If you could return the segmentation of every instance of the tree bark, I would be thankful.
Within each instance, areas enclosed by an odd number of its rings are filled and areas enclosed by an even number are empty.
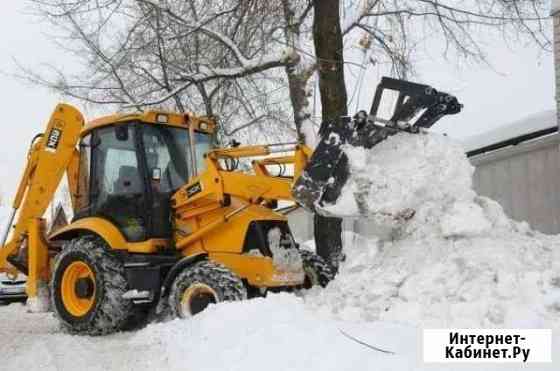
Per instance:
[[[319,85],[322,108],[322,120],[328,120],[337,119],[341,116],[347,115],[347,95],[344,76],[343,40],[340,22],[340,0],[314,0],[314,14],[313,35],[319,75]]]
[[[284,31],[287,44],[292,48],[290,63],[286,63],[285,70],[289,86],[289,93],[292,106],[298,140],[313,148],[315,144],[315,138],[311,116],[309,94],[307,89],[309,80],[312,76],[314,71],[314,66],[309,65],[305,65],[299,53],[301,49],[301,42],[300,25],[296,21],[296,17],[291,0],[282,0],[285,24]]]
[[[314,6],[314,14],[313,35],[318,67],[319,82],[322,110],[322,120],[336,120],[347,115],[347,95],[344,76],[343,39],[340,22],[340,0],[313,0]],[[337,268],[343,257],[342,250],[342,220],[338,218],[330,218],[315,214],[314,219],[314,231],[317,253]]]

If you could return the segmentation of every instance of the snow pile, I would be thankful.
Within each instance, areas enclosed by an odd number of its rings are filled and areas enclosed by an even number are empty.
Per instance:
[[[346,235],[346,260],[338,277],[324,290],[311,290],[305,300],[312,307],[346,320],[390,320],[401,321],[424,327],[560,327],[560,238],[533,232],[526,223],[519,223],[509,220],[499,204],[487,198],[477,196],[471,189],[472,168],[461,149],[446,138],[433,135],[397,135],[366,153],[367,161],[363,160],[363,148],[349,151],[353,172],[349,182],[343,190],[343,200],[332,208],[345,211],[344,204],[351,205],[346,209],[350,214],[355,212],[354,196],[360,193],[356,185],[365,179],[369,182],[366,200],[372,215],[378,212],[396,214],[406,208],[415,209],[415,215],[409,220],[392,220],[392,241],[365,241],[358,236]]]
[[[475,237],[453,238],[409,238],[393,242],[362,244],[353,243],[354,236],[345,236],[351,246],[346,247],[347,258],[337,279],[324,290],[312,289],[306,296],[307,304],[324,314],[331,314],[342,320],[363,321],[385,320],[404,322],[426,328],[453,327],[560,328],[560,241],[534,237],[520,233],[511,232],[505,236],[489,233]]]
[[[306,308],[300,298],[284,293],[270,296],[266,299],[255,299],[243,302],[230,303],[211,307],[194,320],[190,321],[175,320],[168,323],[150,326],[131,339],[130,346],[145,346],[148,339],[151,357],[147,357],[155,360],[153,367],[157,368],[205,370],[256,370],[264,367],[268,370],[317,370],[363,369],[377,356],[342,336],[339,332],[340,325],[317,316]],[[409,335],[410,341],[414,341],[414,337]],[[165,363],[158,362],[163,358]],[[390,340],[389,346],[393,346]]]
[[[0,328],[0,341],[4,354],[0,368],[12,370],[197,370],[268,370],[366,370],[376,363],[376,370],[409,370],[419,357],[416,329],[409,326],[387,323],[354,324],[338,322],[318,316],[305,306],[302,299],[290,294],[270,294],[267,298],[215,305],[191,320],[174,320],[166,323],[152,324],[142,330],[103,337],[73,336],[57,332],[55,318],[46,314],[29,314],[19,305],[0,308],[3,318]],[[399,351],[398,356],[373,351],[344,336],[341,331],[370,344]]]
[[[391,137],[369,150],[359,147],[346,146],[344,150],[349,159],[351,174],[336,204],[327,206],[322,209],[324,213],[346,216],[367,216],[380,222],[387,221],[409,209],[415,209],[426,203],[445,203],[472,199],[475,193],[471,190],[473,169],[466,161],[463,148],[446,137],[433,134],[425,134],[417,135],[402,133]]]

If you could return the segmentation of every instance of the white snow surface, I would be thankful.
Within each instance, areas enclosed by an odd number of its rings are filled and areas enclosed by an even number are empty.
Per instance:
[[[473,168],[467,161],[462,147],[445,136],[427,133],[419,134],[400,133],[387,139],[369,150],[362,147],[343,147],[349,159],[351,175],[336,204],[319,207],[323,213],[351,217],[368,217],[383,222],[391,222],[393,218],[408,209],[415,209],[427,203],[449,204],[453,201],[471,200],[475,193],[471,190]],[[367,211],[362,210],[357,203],[357,197],[362,197]]]
[[[153,324],[135,333],[124,333],[103,337],[72,336],[60,333],[53,317],[46,314],[26,313],[25,307],[15,304],[2,308],[3,320],[0,324],[0,344],[4,355],[0,368],[8,370],[213,370],[356,370],[365,370],[377,363],[379,370],[415,370],[417,333],[414,327],[393,323],[346,323],[319,316],[307,307],[301,298],[284,293],[261,299],[215,305],[192,320],[175,320],[165,323]],[[375,352],[350,340],[341,334],[341,330],[361,340],[399,350],[398,356]]]
[[[366,200],[380,202],[381,206],[369,203],[371,209],[397,213],[404,208],[415,208],[413,219],[388,222],[394,230],[392,241],[383,241],[348,233],[344,235],[346,259],[337,278],[325,289],[314,288],[298,296],[286,293],[240,302],[219,304],[191,319],[152,324],[136,332],[121,333],[105,337],[72,336],[61,332],[52,314],[26,312],[26,308],[16,304],[0,308],[0,343],[4,356],[0,364],[2,369],[85,370],[263,370],[504,370],[501,364],[468,365],[424,364],[421,360],[421,330],[425,328],[547,328],[553,331],[553,364],[508,365],[506,370],[558,370],[560,364],[560,237],[544,235],[533,231],[527,224],[511,221],[496,202],[476,195],[471,188],[472,168],[459,147],[446,138],[433,135],[412,136],[396,135],[367,153],[349,148],[353,169],[361,169],[359,175],[374,184],[387,183],[389,188],[376,188],[377,193]],[[371,345],[396,352],[392,355],[377,352],[347,338],[343,332]],[[354,202],[354,190],[350,184],[343,192],[343,197]],[[385,169],[381,166],[384,160],[394,160]],[[314,244],[310,242],[305,247],[312,250]],[[347,201],[349,209],[357,206]],[[397,184],[406,179],[410,184]]]
[[[312,290],[305,300],[314,308],[331,313],[338,318],[365,321],[389,320],[430,327],[556,327],[560,321],[560,238],[540,234],[531,230],[527,224],[511,221],[495,201],[477,195],[471,188],[473,169],[460,146],[447,137],[434,134],[415,135],[399,133],[370,150],[359,148],[346,148],[352,172],[337,204],[325,209],[333,214],[357,215],[356,195],[364,197],[372,222],[388,225],[393,229],[391,241],[366,241],[362,238],[350,237],[356,242],[345,250],[348,258],[338,278],[324,290]],[[414,209],[415,216],[408,221],[397,218],[406,209]]]

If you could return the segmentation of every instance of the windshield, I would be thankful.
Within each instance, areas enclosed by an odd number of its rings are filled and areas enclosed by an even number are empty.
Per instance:
[[[160,173],[160,191],[164,193],[174,191],[187,182],[189,175],[188,157],[189,149],[189,137],[188,130],[166,126],[145,125],[143,129],[143,139],[149,176],[153,175],[155,171]]]
[[[148,171],[150,175],[154,174],[154,170],[161,174],[159,189],[164,193],[174,191],[188,182],[189,177],[196,175],[192,167],[189,135],[189,131],[185,129],[168,126],[150,125],[145,125],[143,131],[143,139],[146,157]],[[209,151],[211,147],[211,140],[209,135],[203,133],[195,132],[195,151],[197,172],[199,173],[204,170],[204,161],[203,154]]]

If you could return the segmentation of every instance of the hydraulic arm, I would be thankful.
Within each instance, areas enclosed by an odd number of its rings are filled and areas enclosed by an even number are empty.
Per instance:
[[[64,104],[59,104],[55,109],[44,132],[36,136],[32,143],[28,154],[27,163],[19,184],[12,206],[12,210],[2,237],[0,252],[0,271],[10,271],[14,267],[28,275],[28,296],[36,296],[37,279],[47,279],[48,273],[48,252],[47,245],[44,240],[44,221],[42,217],[51,201],[64,173],[67,172],[70,191],[74,195],[77,182],[77,167],[79,159],[79,154],[76,147],[84,120],[80,112],[74,107]]]
[[[280,143],[269,145],[259,145],[213,150],[206,155],[205,172],[185,186],[175,194],[172,202],[177,211],[177,215],[184,220],[222,208],[231,206],[231,198],[244,200],[229,213],[224,214],[201,228],[193,228],[194,232],[176,242],[176,247],[182,249],[197,241],[203,236],[211,232],[237,214],[250,209],[252,205],[265,205],[271,208],[275,208],[279,200],[293,202],[292,190],[293,180],[298,178],[312,153],[311,149],[304,145],[293,143]],[[267,156],[267,157],[252,161],[252,175],[242,171],[235,171],[240,159]],[[289,167],[289,174],[271,175],[268,166],[277,166],[282,169]],[[269,156],[275,153],[289,153],[289,155],[275,156]],[[221,162],[227,165],[222,167]]]

